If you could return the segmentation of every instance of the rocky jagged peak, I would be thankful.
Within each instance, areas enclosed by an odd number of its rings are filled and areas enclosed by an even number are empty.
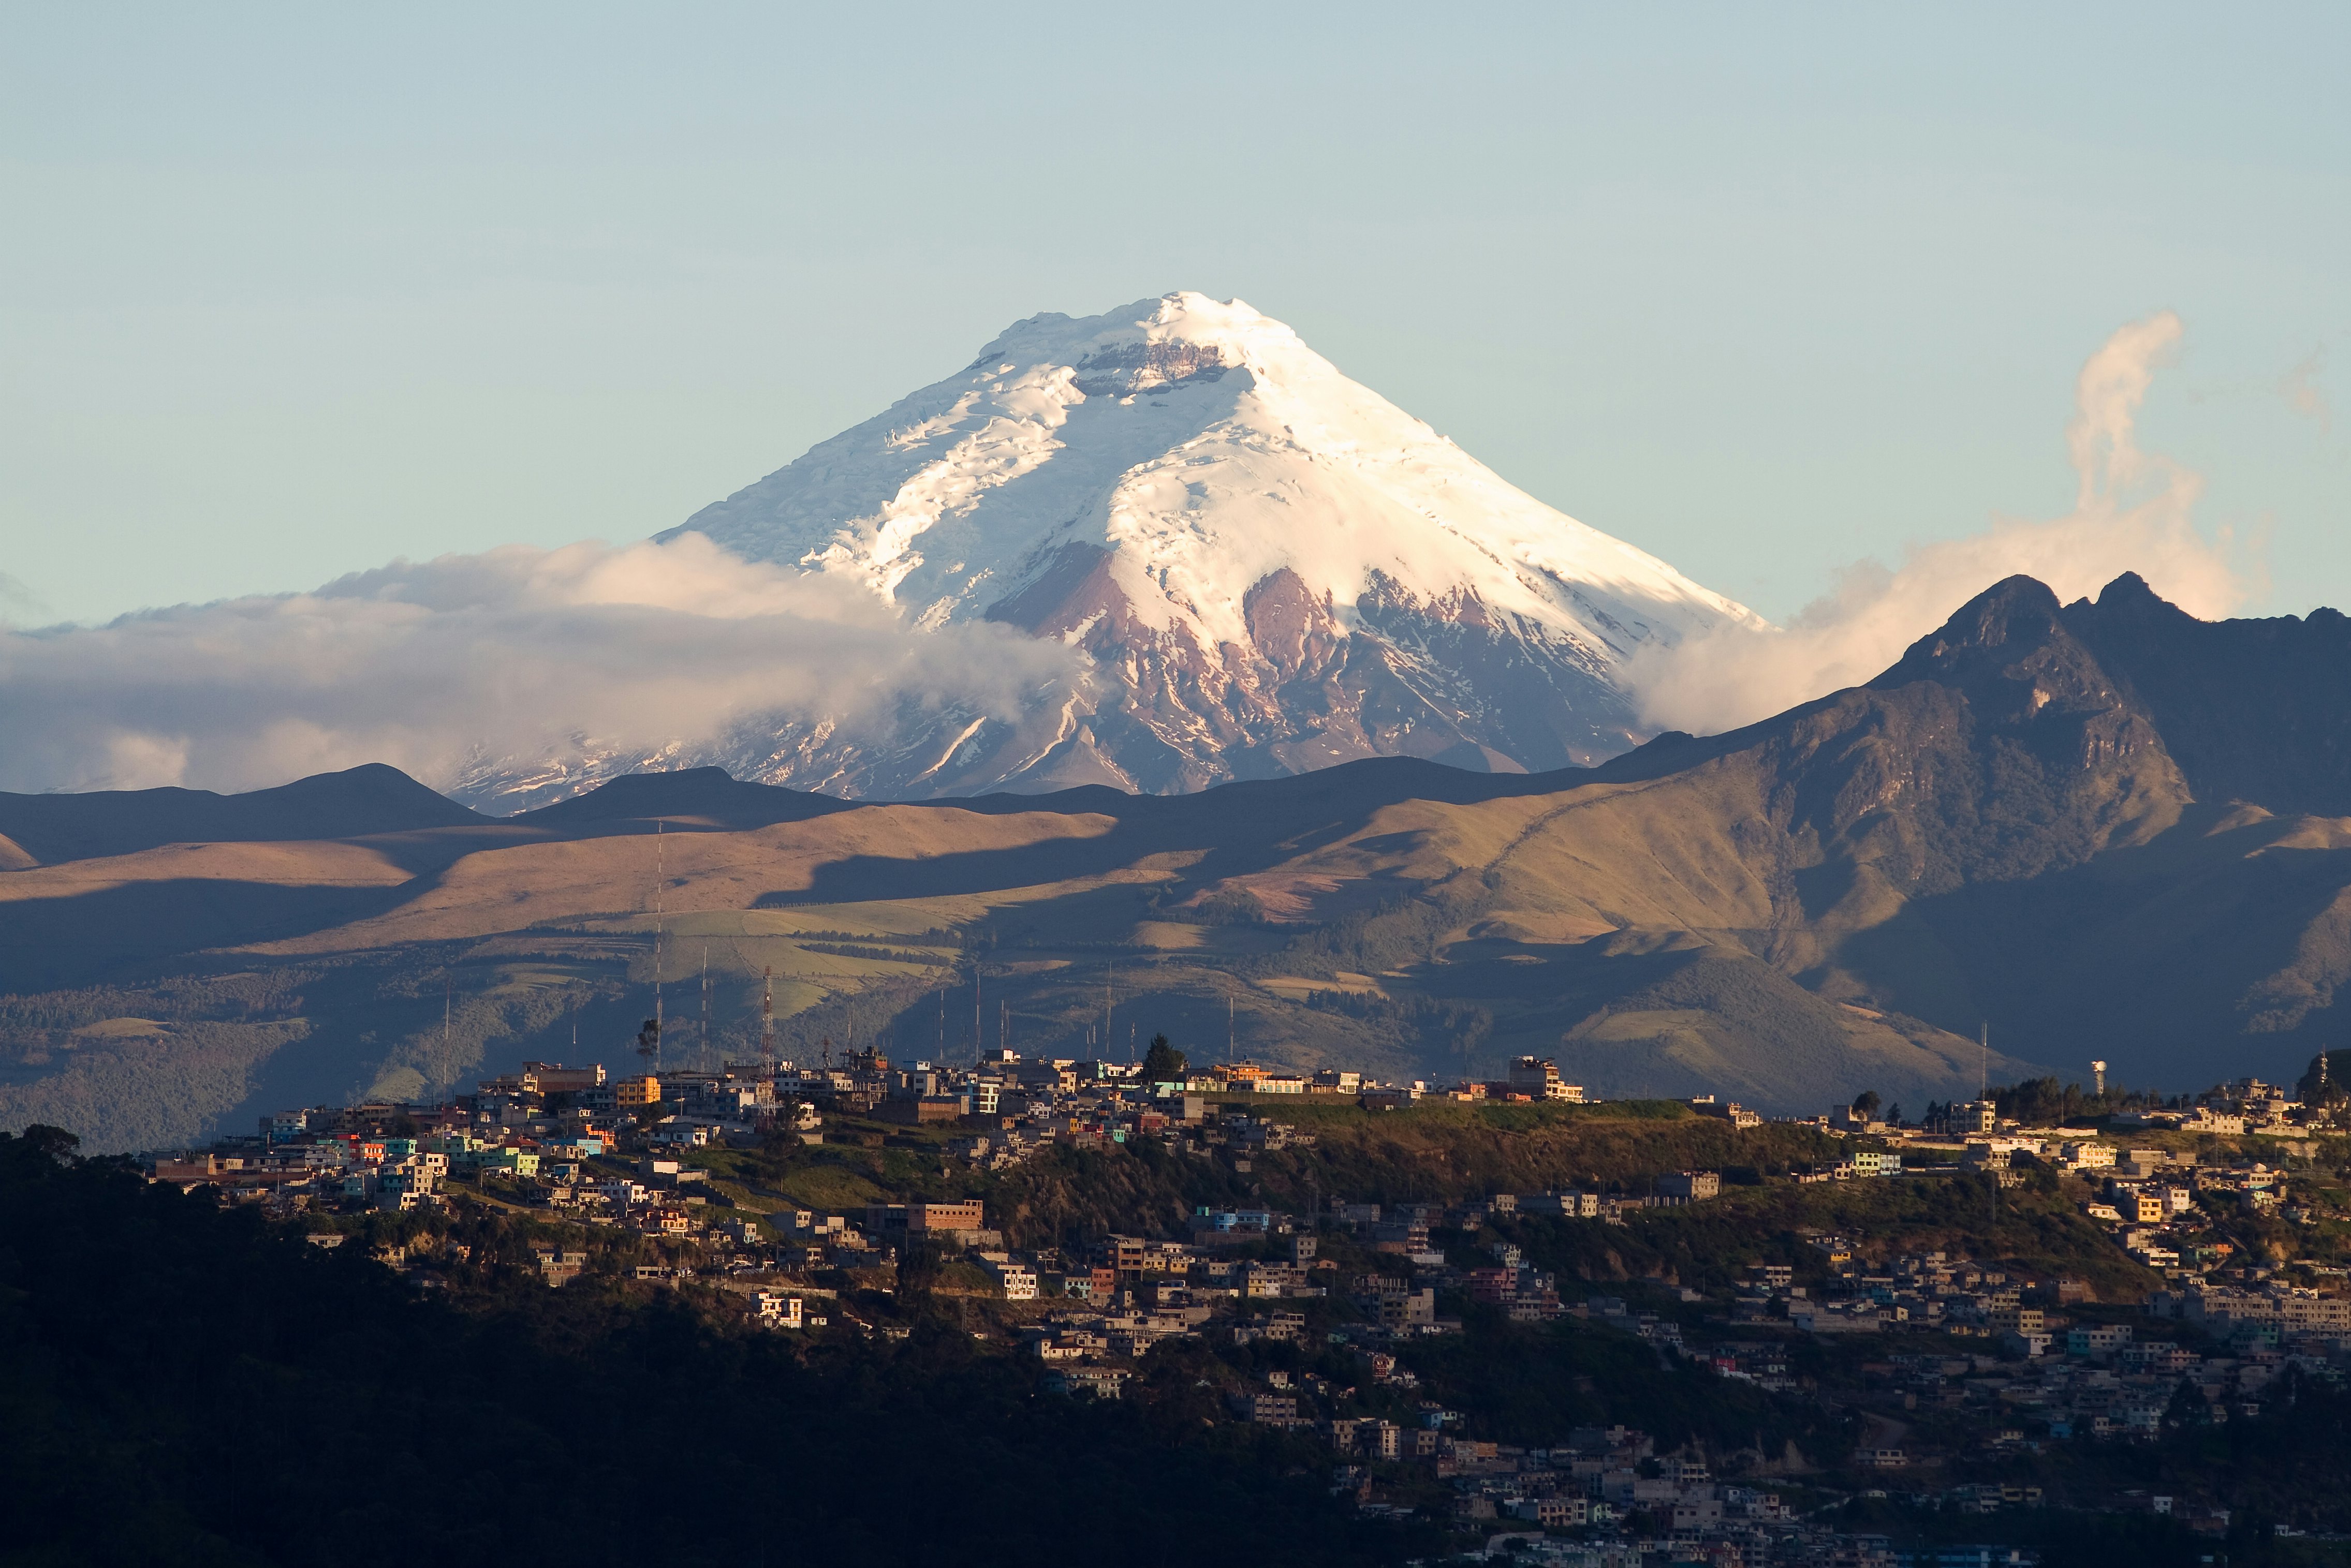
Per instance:
[[[2080,600],[2061,612],[2065,628],[2097,661],[2133,706],[2148,715],[2200,800],[2244,800],[2278,813],[2351,814],[2351,620],[2328,608],[2304,615],[2204,622],[2164,600],[2136,573],[2126,573],[2106,586],[2095,601]]]
[[[2098,610],[2110,615],[2152,614],[2167,618],[2185,616],[2186,612],[2159,597],[2143,577],[2134,571],[2126,571],[2116,578],[2102,590],[2096,600]]]
[[[1872,689],[1889,690],[1920,681],[1932,681],[1963,690],[1973,704],[1989,715],[2031,720],[2052,707],[2076,714],[2121,708],[2128,703],[2091,650],[2068,629],[2057,595],[2037,580],[2021,575],[2003,580],[1963,605],[1941,628],[1913,644],[1897,664],[1868,684]]]

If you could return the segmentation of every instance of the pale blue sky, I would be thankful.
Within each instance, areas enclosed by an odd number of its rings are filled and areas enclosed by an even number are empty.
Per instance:
[[[8,6],[0,92],[0,619],[97,618],[141,605],[301,587],[396,556],[652,533],[954,368],[1010,319],[1045,308],[1082,314],[1178,287],[1243,297],[1527,489],[1777,617],[1819,592],[1840,564],[2072,503],[2062,435],[2078,365],[2120,323],[2168,306],[2187,319],[2186,352],[2150,399],[2143,441],[2209,476],[2201,522],[2261,535],[2273,584],[2257,610],[2351,603],[2351,408],[2291,407],[2284,378],[2351,405],[2351,12],[2340,7],[1678,7],[1176,6],[605,7]]]

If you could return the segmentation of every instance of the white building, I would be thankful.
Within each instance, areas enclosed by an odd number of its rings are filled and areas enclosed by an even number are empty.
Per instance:
[[[766,1291],[757,1291],[751,1294],[751,1314],[755,1322],[764,1327],[797,1329],[803,1325],[803,1298]]]
[[[1033,1269],[1005,1255],[983,1255],[982,1264],[997,1281],[1008,1301],[1034,1301],[1039,1297],[1039,1279]]]

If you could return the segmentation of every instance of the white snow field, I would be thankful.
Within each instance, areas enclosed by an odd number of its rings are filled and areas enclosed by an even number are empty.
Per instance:
[[[513,810],[636,766],[717,762],[741,777],[870,797],[912,797],[1101,783],[1145,791],[1183,790],[1377,755],[1418,755],[1478,768],[1537,770],[1605,759],[1643,739],[1619,674],[1635,648],[1758,618],[1649,555],[1534,500],[1421,422],[1342,374],[1288,328],[1245,305],[1183,292],[1081,319],[1046,313],[1013,325],[961,370],[658,537],[698,531],[736,555],[862,583],[922,628],[985,618],[1070,645],[1075,670],[1011,719],[908,705],[885,737],[848,737],[823,721],[753,724],[716,746],[583,758],[554,772],[487,766],[466,782],[468,796]]]

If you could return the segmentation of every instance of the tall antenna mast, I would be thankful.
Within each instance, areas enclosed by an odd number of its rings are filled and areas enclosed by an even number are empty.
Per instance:
[[[709,1050],[711,996],[708,965],[709,949],[706,942],[704,946],[701,983],[701,1050],[706,1066]]]
[[[761,1011],[760,1049],[763,1069],[771,1078],[775,1072],[772,1029],[772,965],[763,967],[764,988]],[[827,1037],[826,1064],[829,1069],[829,1037]]]
[[[1236,998],[1228,991],[1228,1036],[1226,1061],[1228,1064],[1233,1061],[1236,1048],[1237,1032],[1236,1013]]]
[[[443,1051],[442,1061],[445,1064],[448,1059],[454,981],[453,974],[444,969],[444,1012]]]
[[[1980,1101],[1988,1098],[1988,1021],[1980,1022]]]
[[[937,991],[938,1012],[937,1033],[937,1061],[944,1063],[945,992],[946,988],[942,986]]]
[[[973,1048],[974,1061],[977,1061],[985,1048],[981,990],[982,976],[979,963],[975,959],[974,996],[974,1032]]]
[[[1114,984],[1115,962],[1112,960],[1106,972],[1105,986],[1105,1008],[1098,1054],[1106,1054],[1112,1038],[1113,1001],[1113,988]]]
[[[663,897],[665,876],[664,855],[665,821],[657,821],[655,908],[656,919],[655,942],[655,970],[654,1061],[656,1075],[660,1071],[664,1011],[663,1005]]]

